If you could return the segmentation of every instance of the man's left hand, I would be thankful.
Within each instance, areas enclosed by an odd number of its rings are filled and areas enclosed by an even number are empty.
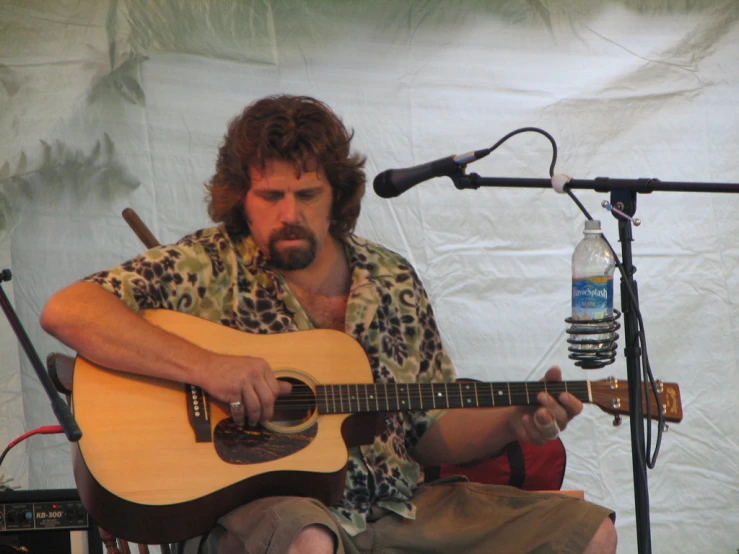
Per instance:
[[[511,423],[514,428],[518,440],[535,444],[542,444],[557,437],[567,426],[570,420],[582,412],[583,406],[582,402],[572,395],[566,392],[560,393],[556,399],[544,392],[540,392],[536,397],[541,406],[533,410],[529,408],[523,409],[513,416]],[[549,369],[545,375],[544,381],[562,381],[561,370],[556,366]]]

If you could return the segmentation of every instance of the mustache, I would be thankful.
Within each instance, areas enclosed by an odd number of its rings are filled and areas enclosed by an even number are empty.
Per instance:
[[[311,239],[313,235],[308,229],[302,226],[293,224],[288,224],[281,229],[273,233],[270,239],[271,241],[303,239]]]

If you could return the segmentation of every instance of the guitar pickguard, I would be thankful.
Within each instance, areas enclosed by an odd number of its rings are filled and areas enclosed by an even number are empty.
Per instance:
[[[251,464],[268,462],[283,458],[307,447],[317,435],[318,427],[317,422],[297,433],[286,433],[276,432],[259,425],[253,428],[247,426],[243,427],[235,425],[232,418],[227,418],[220,421],[215,428],[213,440],[217,454],[224,461],[231,464]]]

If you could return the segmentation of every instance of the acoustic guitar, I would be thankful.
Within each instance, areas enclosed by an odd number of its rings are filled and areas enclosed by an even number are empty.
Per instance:
[[[264,426],[237,428],[221,402],[210,403],[203,391],[192,386],[106,369],[78,356],[75,362],[72,400],[75,417],[84,435],[73,447],[74,475],[83,504],[96,522],[116,536],[141,543],[168,543],[199,535],[211,529],[219,517],[252,499],[276,495],[312,496],[330,505],[342,495],[348,455],[347,446],[372,443],[383,412],[409,410],[483,407],[537,404],[536,394],[543,390],[555,396],[564,390],[613,414],[629,414],[627,383],[618,380],[502,383],[461,382],[450,384],[374,384],[367,356],[357,341],[345,333],[323,329],[272,335],[249,334],[176,311],[150,310],[143,314],[148,321],[201,347],[225,354],[258,356],[267,360],[279,378],[293,382],[293,392],[278,399],[278,418]],[[678,385],[661,383],[658,396],[642,394],[643,410],[656,419],[661,410],[664,421],[678,422],[683,418]]]

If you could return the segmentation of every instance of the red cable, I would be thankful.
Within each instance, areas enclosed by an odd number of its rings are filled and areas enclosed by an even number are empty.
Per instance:
[[[16,445],[30,436],[38,434],[53,434],[62,433],[64,429],[59,425],[54,425],[50,426],[43,426],[25,433],[9,443],[0,456],[0,466],[10,450]]]
[[[27,438],[36,434],[55,434],[64,432],[60,425],[53,425],[51,426],[43,426],[25,433],[8,444],[8,449],[13,447]]]

